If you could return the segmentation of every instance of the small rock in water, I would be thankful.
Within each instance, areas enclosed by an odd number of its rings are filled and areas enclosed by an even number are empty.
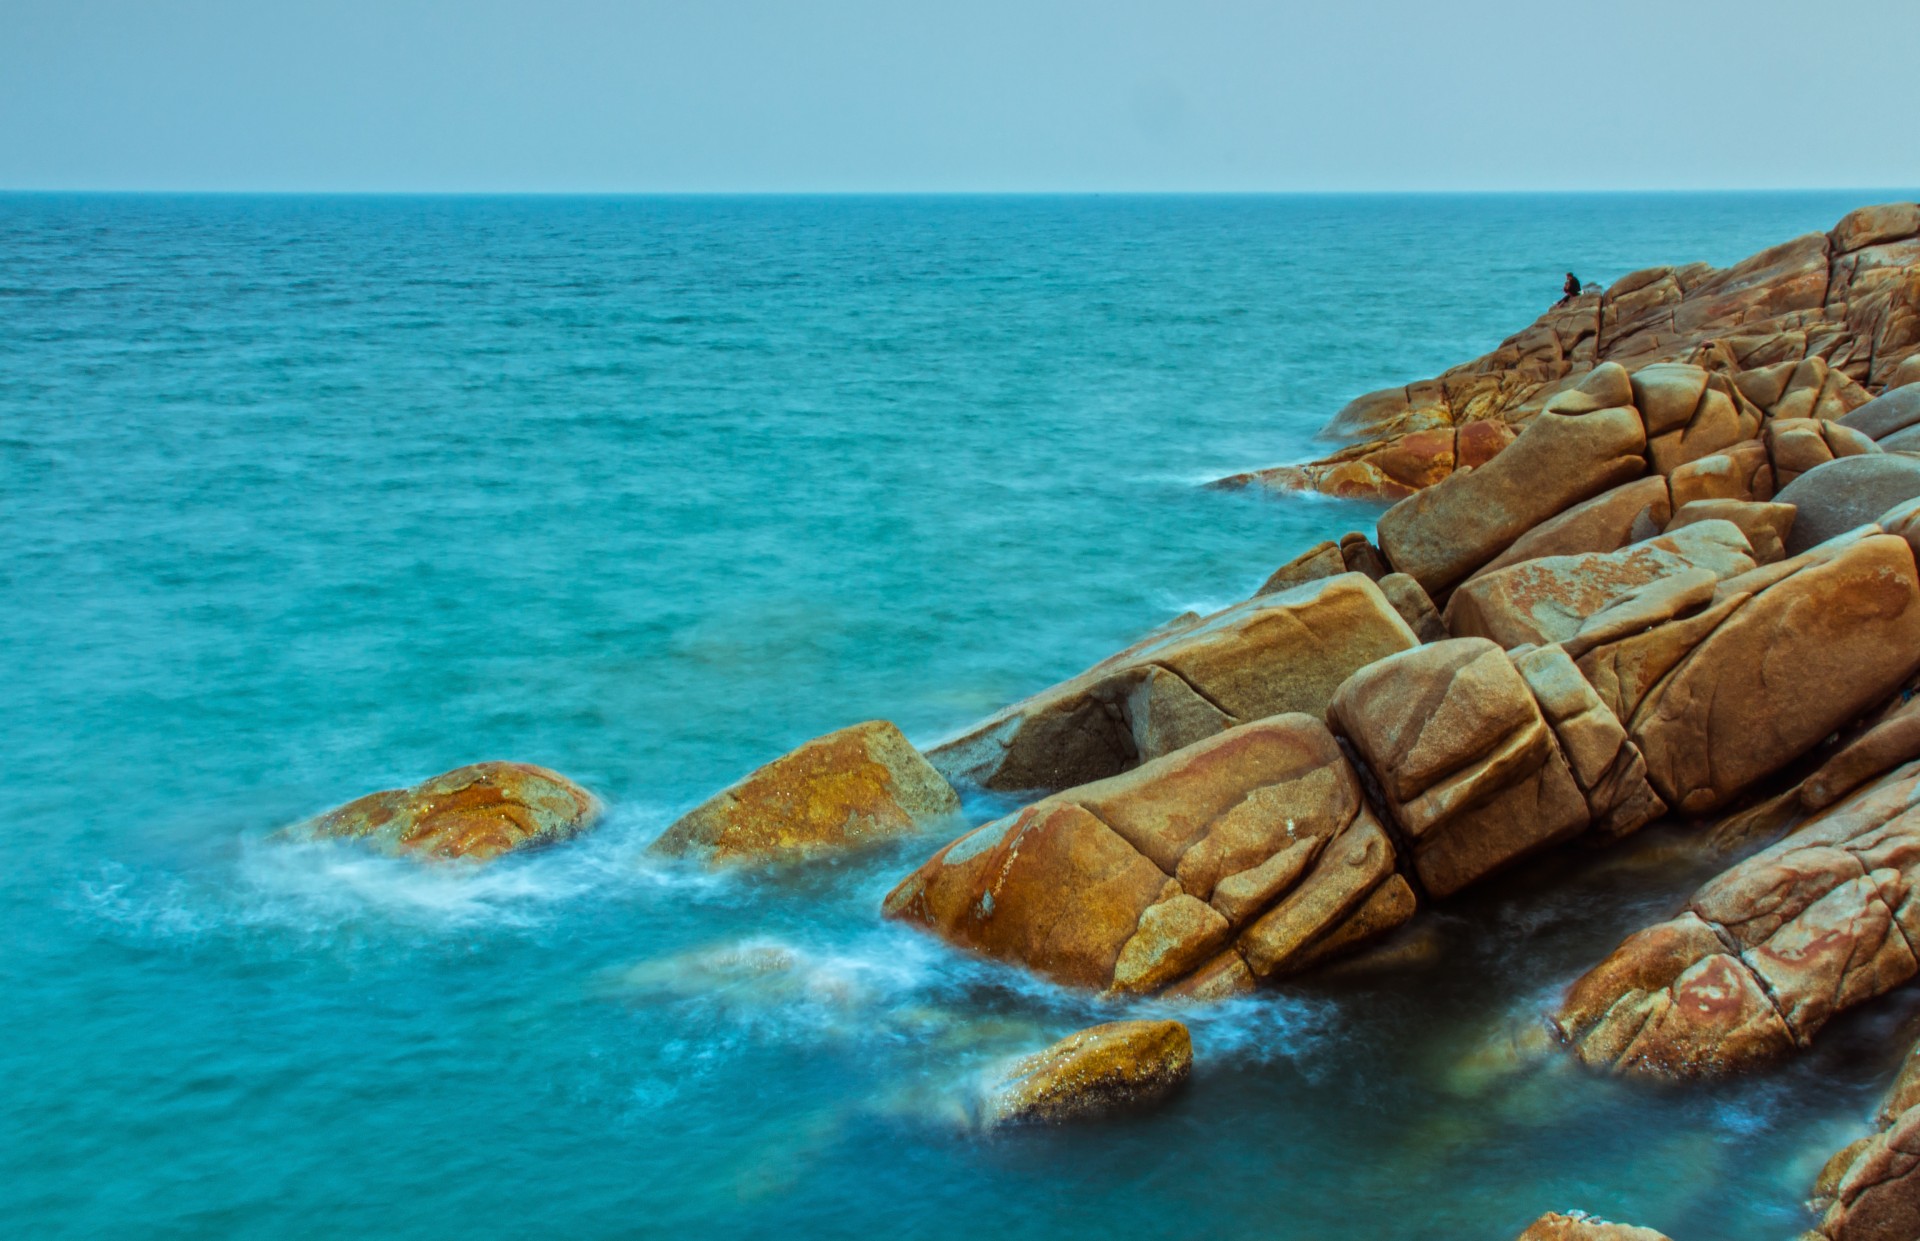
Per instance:
[[[371,793],[288,830],[295,837],[361,840],[388,854],[428,860],[484,863],[501,855],[567,840],[591,828],[604,811],[599,801],[584,789],[551,770],[529,764],[494,761],[464,766],[408,788]]]
[[[981,1111],[986,1125],[1031,1122],[1052,1123],[1078,1119],[1158,1100],[1188,1079],[1192,1063],[1191,1037],[1185,1025],[1174,1020],[1112,1022],[1081,1031],[1011,1065],[991,1089]]]
[[[1581,1211],[1572,1211],[1565,1213],[1551,1212],[1539,1218],[1523,1232],[1517,1241],[1669,1241],[1666,1235],[1647,1228],[1609,1222]]]
[[[682,817],[657,840],[650,851],[666,855],[704,858],[710,865],[793,859],[853,849],[918,831],[959,811],[959,799],[951,787],[889,721],[873,721],[826,734],[760,768]]]

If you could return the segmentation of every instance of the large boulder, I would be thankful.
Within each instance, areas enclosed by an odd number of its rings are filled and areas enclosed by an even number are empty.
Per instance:
[[[1190,1035],[1184,1024],[1169,1019],[1111,1022],[1077,1032],[1006,1067],[988,1087],[981,1109],[985,1124],[1052,1123],[1082,1119],[1158,1101],[1189,1079],[1193,1057]]]
[[[1528,684],[1499,646],[1485,639],[1465,638],[1432,643],[1382,660],[1354,674],[1335,695],[1329,721],[1352,744],[1377,779],[1390,814],[1411,850],[1413,869],[1430,895],[1444,897],[1532,852],[1580,833],[1591,821],[1587,802]]]
[[[959,800],[953,789],[889,721],[870,721],[819,737],[758,769],[681,817],[656,840],[650,850],[660,855],[697,858],[713,865],[803,858],[854,849],[928,829],[959,812]]]
[[[552,844],[582,834],[600,818],[603,808],[593,795],[554,771],[530,764],[490,761],[457,768],[408,788],[373,792],[288,830],[296,837],[358,840],[388,854],[435,861],[487,862],[504,854]]]
[[[1455,475],[1398,503],[1379,519],[1379,545],[1393,569],[1413,576],[1430,593],[1437,596],[1498,555],[1528,530],[1566,509],[1647,472],[1646,437],[1639,415],[1626,404],[1622,403],[1585,412],[1542,412],[1504,452],[1479,469]],[[1573,394],[1598,400],[1630,394],[1626,374],[1617,367],[1602,367],[1588,378],[1583,389]]]
[[[1920,1108],[1909,1108],[1854,1152],[1819,1228],[1819,1234],[1833,1241],[1909,1241],[1920,1236]]]
[[[1692,814],[1709,811],[1807,752],[1831,733],[1886,698],[1920,668],[1920,586],[1909,545],[1899,537],[1869,531],[1824,545],[1813,552],[1721,582],[1708,598],[1668,599],[1642,616],[1628,606],[1594,615],[1569,647],[1587,678],[1619,718],[1646,759],[1650,781],[1669,805]]]
[[[1777,493],[1775,501],[1797,505],[1796,519],[1785,546],[1789,555],[1796,555],[1856,527],[1872,522],[1899,503],[1920,496],[1920,457],[1897,453],[1852,456],[1835,460],[1807,471]]]
[[[1060,983],[1127,993],[1151,993],[1172,987],[1202,998],[1230,993],[1320,959],[1327,940],[1355,947],[1354,925],[1382,934],[1413,914],[1411,895],[1394,871],[1394,848],[1366,806],[1357,775],[1324,723],[1293,713],[1243,725],[1125,773],[1044,799],[950,842],[896,887],[883,903],[886,916],[925,926],[953,944],[1027,967]]]
[[[1920,968],[1908,943],[1920,932],[1920,903],[1911,899],[1920,875],[1920,764],[1910,764],[1789,837],[1723,873],[1696,892],[1682,915],[1630,936],[1613,954],[1574,984],[1555,1017],[1556,1026],[1585,1062],[1621,1071],[1689,1076],[1720,1074],[1761,1064],[1806,1046],[1834,1015],[1910,980]]]
[[[1350,673],[1387,654],[1417,646],[1419,639],[1375,582],[1365,573],[1348,572],[1301,583],[1236,605],[1209,617],[1180,622],[1069,680],[1015,704],[929,751],[929,759],[950,778],[1004,791],[1055,790],[1107,777],[1242,723],[1289,711],[1322,715],[1333,692]]]
[[[1487,637],[1504,647],[1561,642],[1574,637],[1589,618],[1653,583],[1685,575],[1708,584],[1742,574],[1757,566],[1746,536],[1730,521],[1699,522],[1613,552],[1549,557],[1527,561],[1469,580],[1453,593],[1443,617],[1448,630],[1457,637]]]

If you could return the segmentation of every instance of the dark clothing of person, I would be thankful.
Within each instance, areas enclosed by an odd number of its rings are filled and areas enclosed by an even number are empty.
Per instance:
[[[1563,297],[1560,304],[1564,304],[1576,298],[1580,295],[1582,288],[1579,278],[1573,272],[1568,272],[1563,287]]]

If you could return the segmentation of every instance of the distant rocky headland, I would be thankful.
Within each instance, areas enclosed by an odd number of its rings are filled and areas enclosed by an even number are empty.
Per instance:
[[[1876,205],[1729,267],[1654,267],[1570,297],[1481,359],[1347,404],[1328,429],[1350,444],[1314,462],[1253,471],[1216,485],[1389,501],[1375,529],[1302,550],[1251,598],[1209,616],[1185,615],[1077,676],[1012,705],[922,755],[888,722],[857,723],[775,760],[686,814],[653,848],[704,865],[771,864],[943,833],[875,912],[1067,987],[1199,1004],[1248,993],[1356,954],[1384,951],[1428,910],[1543,850],[1607,847],[1656,822],[1678,822],[1731,863],[1664,919],[1631,934],[1540,1014],[1540,1053],[1672,1087],[1777,1065],[1812,1045],[1830,1020],[1920,978],[1920,226],[1920,204]],[[601,804],[556,772],[491,762],[357,801],[292,830],[434,861],[476,863],[590,830]],[[1005,1068],[979,1109],[988,1125],[1061,1121],[1159,1098],[1185,1080],[1194,1052],[1179,1021],[1098,1025]],[[1809,1187],[1811,1237],[1834,1241],[1911,1241],[1920,1235],[1920,1050],[1877,1115]],[[1542,1215],[1526,1241],[1657,1241],[1661,1234],[1572,1212]],[[955,784],[1019,798],[1015,812],[964,832]]]

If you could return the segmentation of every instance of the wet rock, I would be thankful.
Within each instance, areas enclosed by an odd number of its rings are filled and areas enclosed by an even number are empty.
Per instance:
[[[1363,573],[1349,572],[1292,586],[1157,634],[1074,678],[1013,705],[932,750],[928,756],[949,778],[1000,791],[1054,790],[1108,777],[1244,722],[1290,711],[1321,715],[1335,688],[1355,669],[1420,642],[1374,581]]]
[[[1460,426],[1413,432],[1353,445],[1319,461],[1295,466],[1282,466],[1230,476],[1211,485],[1223,489],[1258,487],[1276,491],[1310,490],[1338,498],[1385,502],[1401,499],[1454,474],[1471,470],[1491,459],[1515,439],[1517,430],[1503,422],[1477,422]]]
[[[1411,849],[1414,870],[1430,895],[1444,897],[1536,850],[1571,837],[1589,825],[1588,806],[1529,687],[1501,648],[1486,639],[1464,638],[1439,642],[1383,659],[1353,675],[1335,695],[1328,719],[1352,744],[1378,780],[1392,818]]]
[[[1082,1030],[1010,1066],[989,1088],[981,1110],[985,1124],[1054,1123],[1083,1119],[1156,1102],[1184,1083],[1190,1075],[1193,1057],[1189,1032],[1181,1022],[1163,1021],[1118,1021]]]
[[[1453,594],[1443,618],[1449,631],[1459,637],[1486,637],[1505,647],[1560,642],[1574,637],[1589,618],[1654,583],[1683,575],[1709,584],[1750,571],[1757,563],[1740,528],[1723,520],[1696,523],[1610,553],[1549,557],[1527,561],[1468,581]]]
[[[1395,878],[1393,845],[1366,807],[1356,774],[1325,725],[1310,716],[1292,713],[1244,725],[1117,776],[1051,796],[953,841],[900,883],[885,899],[887,916],[927,927],[953,944],[1031,969],[1066,985],[1146,994],[1165,988],[1200,998],[1226,994],[1331,955],[1320,948],[1335,937],[1343,950],[1385,933],[1412,914],[1411,904],[1393,895],[1370,900]]]
[[[1874,1132],[1842,1149],[1824,1168],[1815,1187],[1814,1206],[1824,1212],[1817,1236],[1832,1241],[1899,1241],[1920,1236],[1920,1053],[1918,1049],[1906,1062],[1877,1115]]]
[[[408,788],[371,793],[289,830],[297,837],[359,840],[387,854],[439,861],[487,862],[504,854],[553,844],[581,834],[596,823],[604,809],[589,792],[553,771],[529,764],[493,761],[461,767]]]
[[[1669,1241],[1665,1234],[1646,1228],[1609,1222],[1579,1211],[1564,1213],[1551,1212],[1539,1218],[1522,1233],[1516,1241]]]
[[[1447,590],[1506,549],[1525,532],[1566,509],[1646,472],[1645,438],[1638,416],[1631,408],[1612,408],[1581,415],[1542,413],[1505,452],[1478,470],[1452,477],[1395,505],[1379,521],[1379,543],[1393,569],[1413,576],[1432,595]]]
[[[1810,470],[1777,493],[1776,501],[1797,505],[1796,521],[1785,546],[1790,555],[1796,555],[1863,524],[1872,523],[1890,508],[1920,495],[1920,458],[1897,453],[1841,458]]]
[[[1905,983],[1920,970],[1908,941],[1920,931],[1920,903],[1910,898],[1920,874],[1920,764],[1909,764],[1855,798],[1703,885],[1680,917],[1636,933],[1572,987],[1554,1022],[1584,1061],[1620,1071],[1695,1076],[1725,1073],[1766,1063],[1807,1045],[1834,1015]]]
[[[678,819],[650,848],[659,855],[698,858],[712,865],[804,858],[855,849],[924,830],[958,812],[958,796],[890,721],[870,721],[819,737],[758,769]]]

